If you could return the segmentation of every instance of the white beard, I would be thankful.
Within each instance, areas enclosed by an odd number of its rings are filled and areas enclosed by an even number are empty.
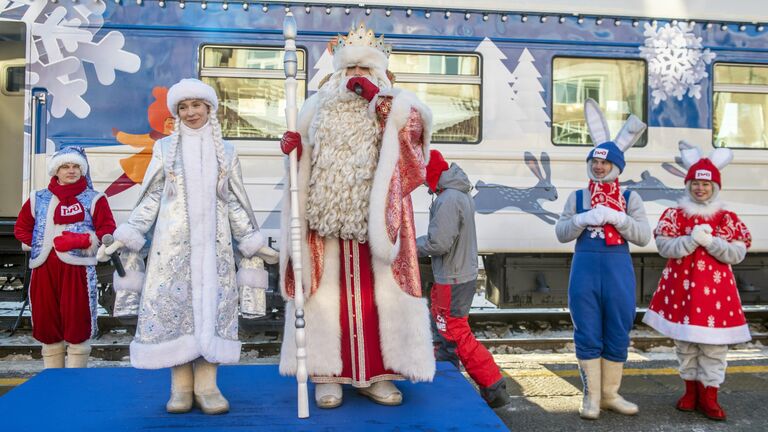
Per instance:
[[[310,128],[314,147],[306,215],[309,227],[321,235],[362,242],[367,241],[369,203],[372,183],[378,160],[381,141],[381,131],[375,119],[368,114],[368,101],[343,87],[347,80],[335,75],[321,90],[319,108]]]

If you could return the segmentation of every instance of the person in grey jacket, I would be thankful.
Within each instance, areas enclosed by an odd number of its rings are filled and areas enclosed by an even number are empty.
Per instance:
[[[417,238],[418,257],[430,256],[435,281],[431,291],[431,311],[435,326],[442,338],[436,351],[437,360],[448,360],[458,367],[460,361],[472,379],[479,385],[482,396],[491,407],[497,408],[509,402],[505,381],[491,354],[475,338],[468,324],[468,314],[475,291],[477,276],[477,241],[474,218],[475,208],[470,192],[472,186],[463,170],[455,162],[449,166],[438,150],[431,150],[426,176],[429,193],[437,195],[430,208],[430,221],[427,235]]]

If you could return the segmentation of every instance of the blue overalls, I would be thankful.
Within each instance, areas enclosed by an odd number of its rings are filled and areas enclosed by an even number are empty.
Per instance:
[[[571,268],[568,293],[568,301],[574,328],[574,339],[576,350],[576,356],[580,361],[601,358],[616,362],[626,362],[630,340],[629,334],[634,322],[636,305],[635,300],[636,280],[627,242],[620,245],[607,246],[604,239],[599,234],[603,227],[597,230],[585,229],[577,240]],[[583,207],[584,190],[577,190],[576,194],[577,214],[590,210]],[[626,202],[629,202],[630,190],[623,193]]]

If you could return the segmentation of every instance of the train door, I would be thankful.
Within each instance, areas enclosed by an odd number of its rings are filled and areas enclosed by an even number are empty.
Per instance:
[[[24,23],[8,22],[0,22],[0,182],[0,188],[2,192],[0,202],[0,218],[16,218],[22,204],[22,188],[24,141],[24,113],[26,29]]]

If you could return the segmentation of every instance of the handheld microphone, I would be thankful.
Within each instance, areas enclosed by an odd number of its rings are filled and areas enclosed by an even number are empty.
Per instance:
[[[125,277],[126,274],[122,263],[118,255],[114,254],[110,256],[110,260],[113,266],[120,277]],[[111,246],[114,242],[114,238],[112,234],[107,234],[102,237],[102,243],[107,247]]]
[[[358,96],[362,96],[363,90],[362,84],[356,83],[354,85],[354,91]]]

